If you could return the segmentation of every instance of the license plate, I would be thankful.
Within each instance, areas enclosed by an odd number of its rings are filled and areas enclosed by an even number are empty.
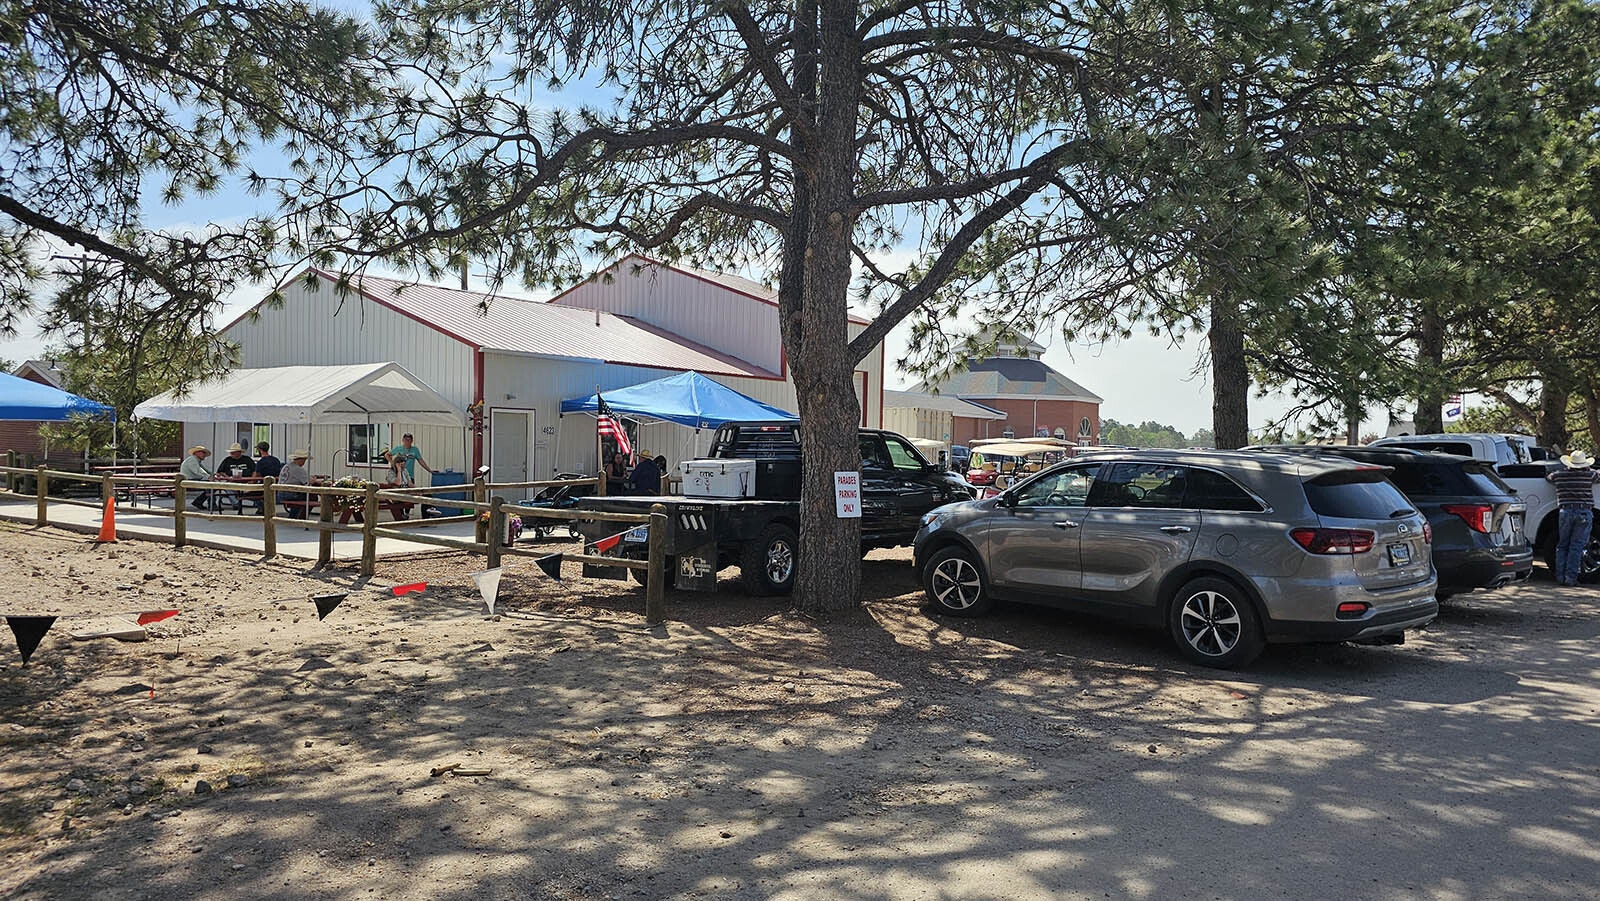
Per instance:
[[[1406,544],[1390,544],[1387,549],[1390,562],[1393,567],[1400,567],[1408,565],[1411,559],[1410,546]]]
[[[628,531],[624,536],[623,541],[635,543],[642,543],[647,542],[649,537],[648,526],[638,526]]]

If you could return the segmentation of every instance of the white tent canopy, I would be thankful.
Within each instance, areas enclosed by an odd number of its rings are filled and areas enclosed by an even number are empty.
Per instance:
[[[187,422],[248,422],[269,423],[364,424],[379,418],[419,425],[463,427],[465,413],[394,361],[353,365],[301,366],[233,370],[218,380],[191,386],[181,395],[171,390],[137,405],[134,417]]]

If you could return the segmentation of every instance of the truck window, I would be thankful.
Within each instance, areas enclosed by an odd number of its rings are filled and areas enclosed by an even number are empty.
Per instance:
[[[860,435],[859,442],[863,469],[871,469],[886,470],[892,468],[888,453],[882,440],[873,435]]]
[[[915,472],[921,472],[929,466],[927,462],[914,447],[894,437],[884,436],[884,440],[892,466],[897,470]]]

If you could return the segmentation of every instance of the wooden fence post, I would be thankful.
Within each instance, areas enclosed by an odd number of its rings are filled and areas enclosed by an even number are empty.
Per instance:
[[[18,484],[19,480],[16,474],[8,472],[6,476],[6,488],[8,492],[14,493],[18,491]],[[18,463],[18,454],[13,450],[6,451],[6,467],[17,467]]]
[[[665,622],[664,591],[668,574],[665,570],[665,542],[667,527],[666,507],[660,503],[651,505],[648,547],[648,564],[646,590],[646,621],[650,626]]]
[[[109,473],[102,475],[101,494],[101,498],[102,504],[107,501],[113,498],[115,490],[111,475]]]
[[[175,477],[173,490],[174,512],[174,546],[180,548],[186,545],[186,515],[188,507],[186,501],[186,490],[182,474]]]
[[[41,465],[36,468],[36,525],[41,527],[48,524],[48,514],[47,503],[48,485],[47,466]]]
[[[475,509],[471,512],[475,518],[475,541],[480,544],[486,541],[485,537],[488,526],[481,515],[482,511]],[[484,480],[481,476],[474,479],[473,500],[478,503],[487,503],[487,488]]]
[[[505,514],[502,508],[504,498],[496,497],[491,500],[491,507],[487,532],[486,569],[492,569],[501,566],[502,548],[506,531],[506,523]]]
[[[276,556],[276,518],[275,514],[276,498],[275,485],[276,479],[270,475],[263,478],[263,487],[262,500],[264,557],[269,559]]]
[[[330,565],[332,559],[333,533],[329,527],[333,522],[333,495],[324,493],[320,495],[319,510],[319,528],[317,568]]]
[[[377,497],[378,485],[369,483],[365,488],[366,493],[363,502],[362,547],[360,566],[360,576],[371,577],[375,573],[376,541],[375,529],[379,516],[379,502]]]

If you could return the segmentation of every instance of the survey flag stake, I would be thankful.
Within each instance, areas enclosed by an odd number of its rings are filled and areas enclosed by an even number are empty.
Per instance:
[[[483,571],[469,574],[486,604],[490,615],[494,614],[502,571],[501,567],[497,567]]]
[[[395,596],[403,596],[410,593],[424,591],[429,585],[425,582],[418,582],[402,585],[397,585],[392,588],[392,591]]]
[[[348,592],[336,592],[323,594],[313,595],[312,599],[317,609],[319,620],[324,619],[330,613],[348,596]]]
[[[53,616],[6,616],[7,623],[14,635],[24,665],[26,665],[57,617]]]
[[[535,563],[546,575],[557,581],[561,581],[560,568],[564,554],[556,553],[536,558]]]

